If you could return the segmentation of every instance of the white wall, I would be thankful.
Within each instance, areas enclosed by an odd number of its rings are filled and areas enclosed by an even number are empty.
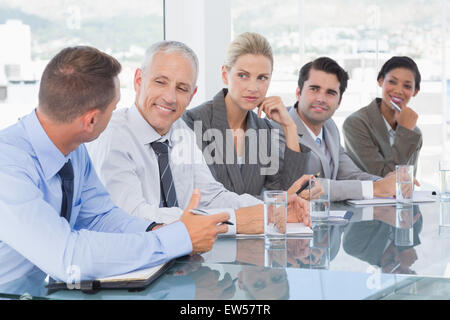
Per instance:
[[[213,1],[209,0],[165,0],[166,28],[166,40],[175,40],[183,42],[192,48],[196,53],[200,62],[198,81],[197,85],[199,89],[189,107],[193,107],[213,98],[213,97],[223,86],[221,78],[221,67],[223,63],[226,48],[231,40],[231,5],[230,0]]]

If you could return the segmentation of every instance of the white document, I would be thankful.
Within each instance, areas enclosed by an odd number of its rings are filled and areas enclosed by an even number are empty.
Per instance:
[[[346,202],[352,205],[387,205],[394,204],[396,203],[396,199],[392,197],[388,197],[386,198],[377,198],[362,200],[347,200]],[[413,201],[414,203],[418,203],[435,202],[438,198],[434,195],[432,195],[432,191],[414,191],[413,197]]]
[[[311,228],[307,226],[303,223],[287,223],[287,228],[286,232],[287,236],[291,235],[300,236],[312,236],[313,232]],[[237,239],[238,238],[243,238],[260,237],[264,237],[264,234],[236,234]]]
[[[307,226],[303,223],[287,223],[287,236],[292,235],[312,236],[313,234],[313,232],[311,228]]]

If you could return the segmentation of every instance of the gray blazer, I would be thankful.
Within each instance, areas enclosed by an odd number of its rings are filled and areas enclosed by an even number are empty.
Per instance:
[[[331,201],[337,201],[351,199],[362,199],[363,197],[361,180],[369,180],[373,181],[379,179],[380,177],[363,172],[357,167],[346,153],[340,143],[340,137],[338,129],[336,125],[332,119],[328,119],[323,126],[325,141],[330,152],[333,163],[333,171],[331,171],[330,164],[325,156],[311,136],[297,112],[298,101],[289,111],[290,114],[297,126],[298,136],[299,143],[308,147],[311,149],[311,155],[306,170],[306,174],[315,174],[319,172],[321,177],[332,179],[330,186],[330,197]],[[284,146],[284,137],[281,132],[282,149]]]
[[[367,106],[351,114],[345,121],[343,125],[343,132],[346,150],[355,163],[364,171],[381,176],[385,176],[388,173],[395,170],[395,165],[404,164],[414,165],[415,173],[417,169],[417,163],[422,145],[422,133],[416,126],[413,131],[405,128],[401,126],[397,126],[394,144],[390,146],[388,130],[380,110],[381,98],[376,98]]]
[[[280,149],[274,147],[277,154],[267,165],[259,156],[252,160],[255,155],[254,148],[258,148],[258,154],[267,154],[265,150],[271,150],[276,134],[273,130],[271,123],[266,119],[259,119],[254,111],[247,113],[247,133],[255,129],[259,132],[264,128],[267,137],[257,134],[257,140],[252,143],[247,140],[245,144],[245,159],[241,167],[237,163],[237,157],[233,140],[226,113],[225,100],[227,89],[223,89],[214,97],[212,101],[208,101],[199,106],[186,111],[183,118],[187,124],[196,134],[198,146],[202,149],[213,176],[229,190],[239,194],[247,193],[259,197],[264,188],[274,190],[278,189],[287,190],[291,184],[305,173],[305,167],[310,155],[308,147],[300,146],[303,152],[295,152],[285,147],[284,156],[280,155]],[[222,136],[224,141],[219,145],[220,138],[216,137],[213,129]],[[263,169],[269,169],[267,174],[262,174]],[[201,122],[201,130],[195,127]],[[249,150],[254,150],[250,154]]]

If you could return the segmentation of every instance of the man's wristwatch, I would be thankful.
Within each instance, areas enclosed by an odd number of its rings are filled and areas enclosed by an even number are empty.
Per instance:
[[[146,230],[146,232],[152,231],[156,226],[163,225],[163,223],[160,223],[152,222],[148,227]]]

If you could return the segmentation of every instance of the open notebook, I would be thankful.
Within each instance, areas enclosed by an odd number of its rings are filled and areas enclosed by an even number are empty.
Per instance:
[[[104,289],[125,289],[129,290],[142,289],[149,285],[163,274],[167,270],[171,267],[175,260],[173,260],[164,264],[120,275],[92,280],[85,280],[78,284],[73,284],[69,285],[63,282],[55,282],[46,286],[50,292],[54,292],[58,290],[77,289],[87,293],[92,293]]]

